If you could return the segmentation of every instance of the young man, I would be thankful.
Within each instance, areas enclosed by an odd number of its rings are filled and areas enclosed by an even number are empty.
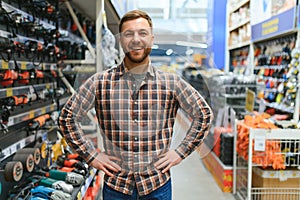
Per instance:
[[[125,54],[125,58],[122,63],[103,72],[97,73],[87,80],[69,100],[61,111],[60,120],[60,127],[69,145],[83,157],[89,164],[105,173],[104,179],[103,200],[145,199],[172,200],[170,173],[170,168],[178,164],[195,150],[203,141],[209,130],[213,117],[211,109],[202,96],[190,85],[177,75],[159,71],[151,65],[149,56],[154,39],[151,19],[144,11],[134,10],[125,14],[119,24],[120,42]],[[97,152],[90,143],[85,140],[83,133],[78,123],[83,116],[92,108],[95,108],[102,134],[105,151]],[[185,111],[193,120],[190,128],[181,144],[175,149],[170,149],[176,113],[179,108]]]

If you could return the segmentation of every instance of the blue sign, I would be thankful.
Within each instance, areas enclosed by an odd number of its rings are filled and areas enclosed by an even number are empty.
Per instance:
[[[252,41],[255,41],[264,39],[284,33],[285,33],[294,29],[295,29],[295,17],[296,7],[294,7],[284,12],[274,16],[269,19],[257,24],[253,25],[251,28],[251,33]]]

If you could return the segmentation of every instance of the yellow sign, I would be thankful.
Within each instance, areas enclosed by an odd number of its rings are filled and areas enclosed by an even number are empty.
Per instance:
[[[247,89],[246,96],[246,102],[245,107],[247,111],[252,112],[254,109],[255,99],[255,95],[254,91]]]

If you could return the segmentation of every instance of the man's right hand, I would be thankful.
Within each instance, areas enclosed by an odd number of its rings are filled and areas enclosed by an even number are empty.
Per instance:
[[[101,170],[106,174],[109,176],[113,177],[114,175],[109,171],[117,172],[121,171],[121,167],[114,161],[121,161],[121,159],[113,156],[110,156],[106,154],[103,152],[102,152],[98,154],[96,158],[92,161],[90,165],[95,168]]]

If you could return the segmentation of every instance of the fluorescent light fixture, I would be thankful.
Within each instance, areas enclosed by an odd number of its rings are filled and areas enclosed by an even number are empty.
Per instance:
[[[159,49],[159,45],[154,44],[152,47],[152,49]]]
[[[194,51],[193,49],[189,49],[186,51],[186,55],[191,55],[195,52]]]
[[[166,51],[166,55],[170,56],[173,52],[173,50],[171,49],[169,49]]]
[[[198,48],[207,48],[207,44],[201,43],[197,43],[182,41],[178,41],[177,40],[176,45],[180,46],[184,46]]]

